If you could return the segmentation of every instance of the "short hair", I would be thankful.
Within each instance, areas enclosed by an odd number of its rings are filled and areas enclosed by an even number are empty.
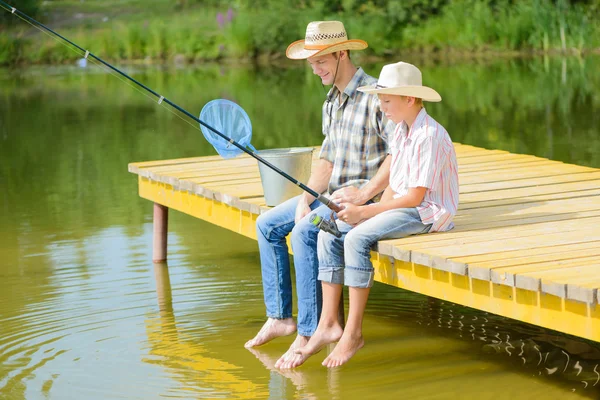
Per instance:
[[[417,106],[421,106],[422,107],[424,106],[423,101],[423,99],[421,98],[416,97],[412,96],[403,96],[401,95],[402,98],[413,97],[415,98],[415,103],[413,103]]]

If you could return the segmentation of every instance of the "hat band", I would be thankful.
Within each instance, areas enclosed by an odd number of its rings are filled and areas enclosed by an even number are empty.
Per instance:
[[[387,86],[383,86],[383,85],[376,84],[376,89],[384,88],[388,88]]]
[[[305,44],[304,49],[307,50],[322,50],[333,45],[335,44],[322,45],[312,44],[309,45]]]

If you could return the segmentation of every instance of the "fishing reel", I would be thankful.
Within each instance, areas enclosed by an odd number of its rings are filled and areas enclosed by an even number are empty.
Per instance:
[[[339,238],[343,235],[339,230],[336,223],[332,212],[331,214],[330,220],[324,219],[318,215],[314,214],[310,217],[309,222],[316,226],[321,230],[331,234]]]

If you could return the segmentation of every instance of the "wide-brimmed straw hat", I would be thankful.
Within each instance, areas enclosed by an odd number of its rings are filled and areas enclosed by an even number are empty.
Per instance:
[[[419,69],[415,66],[411,64],[403,62],[385,65],[382,69],[376,85],[359,87],[358,90],[365,93],[374,94],[384,94],[399,95],[420,98],[425,101],[433,102],[437,102],[441,101],[441,96],[432,88],[422,85],[422,75]]]
[[[291,59],[306,59],[313,56],[318,56],[332,53],[343,50],[363,50],[369,46],[365,41],[357,39],[349,40],[346,31],[342,22],[338,21],[316,21],[308,24],[306,32],[305,39],[296,41],[289,45],[286,51],[286,56]]]

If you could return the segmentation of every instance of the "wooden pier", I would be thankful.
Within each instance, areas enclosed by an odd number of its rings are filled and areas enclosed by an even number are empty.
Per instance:
[[[460,184],[460,205],[453,231],[378,242],[378,251],[372,253],[377,281],[430,296],[566,333],[600,342],[600,312],[598,293],[600,283],[600,169],[567,164],[527,155],[520,155],[498,150],[488,150],[456,143]],[[217,156],[133,163],[129,164],[129,171],[138,175],[139,196],[154,202],[154,261],[166,259],[166,239],[168,208],[174,209],[255,239],[255,222],[258,215],[266,210],[257,162],[247,155],[226,161]]]

